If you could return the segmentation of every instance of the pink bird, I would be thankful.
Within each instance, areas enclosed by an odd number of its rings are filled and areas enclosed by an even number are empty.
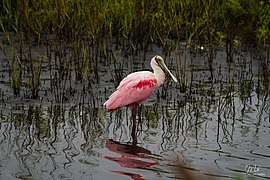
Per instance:
[[[112,111],[120,107],[127,106],[131,107],[132,111],[133,121],[133,128],[136,124],[136,114],[138,105],[146,102],[154,92],[155,88],[159,86],[164,83],[165,79],[165,75],[164,71],[166,70],[170,75],[175,82],[178,82],[174,75],[170,71],[167,67],[162,57],[157,55],[151,59],[150,64],[154,72],[147,71],[143,71],[135,72],[130,74],[122,80],[116,90],[109,98],[104,104],[108,110]]]

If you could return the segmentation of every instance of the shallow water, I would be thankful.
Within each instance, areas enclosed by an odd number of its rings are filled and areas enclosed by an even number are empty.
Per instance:
[[[28,91],[26,86],[22,87],[19,97],[14,97],[12,91],[4,61],[2,61],[0,90],[1,94],[0,134],[0,179],[173,179],[181,177],[181,171],[176,171],[180,163],[182,168],[199,178],[229,179],[239,177],[243,179],[270,179],[270,142],[269,138],[270,128],[269,73],[269,59],[262,59],[255,50],[241,50],[234,54],[234,62],[228,63],[226,59],[226,53],[222,50],[218,50],[214,53],[213,63],[209,63],[209,53],[203,51],[195,53],[184,49],[180,53],[173,53],[165,59],[172,72],[177,75],[180,82],[185,82],[186,88],[179,84],[175,84],[168,78],[166,83],[158,89],[148,103],[140,107],[137,118],[138,124],[136,133],[137,143],[133,141],[130,109],[124,108],[112,113],[106,111],[102,104],[115,88],[118,83],[116,77],[122,78],[130,72],[145,69],[150,69],[149,60],[154,54],[162,54],[160,49],[154,46],[151,51],[146,53],[146,61],[141,60],[143,56],[128,57],[129,61],[119,55],[119,65],[112,62],[100,63],[99,82],[93,82],[90,89],[87,80],[76,81],[72,72],[69,79],[54,82],[58,89],[53,91],[50,87],[49,74],[45,67],[42,72],[39,98],[35,100],[29,99]],[[27,84],[27,79],[22,82]]]

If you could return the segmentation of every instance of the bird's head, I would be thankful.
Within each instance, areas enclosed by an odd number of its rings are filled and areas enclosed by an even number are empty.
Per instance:
[[[175,82],[178,82],[176,78],[170,71],[167,67],[162,57],[158,55],[157,55],[153,57],[154,61],[154,65],[155,64],[161,68],[162,69],[164,70],[162,71],[167,71]]]

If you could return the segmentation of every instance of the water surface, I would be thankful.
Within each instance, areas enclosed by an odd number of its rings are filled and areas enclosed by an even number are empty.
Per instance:
[[[1,61],[0,88],[1,95],[0,106],[0,179],[173,179],[181,177],[181,171],[176,170],[179,164],[184,164],[180,166],[197,177],[203,176],[216,179],[229,179],[239,177],[243,179],[270,179],[270,142],[269,138],[270,128],[269,72],[269,59],[261,57],[267,57],[267,52],[260,54],[256,51],[243,49],[234,54],[233,62],[228,62],[224,50],[218,50],[212,54],[213,60],[207,51],[196,52],[188,50],[173,53],[169,56],[164,56],[158,47],[154,46],[145,56],[141,55],[125,58],[117,55],[119,62],[108,61],[104,63],[101,59],[99,66],[99,79],[89,83],[88,79],[76,80],[74,71],[71,71],[70,78],[56,79],[58,70],[53,68],[51,75],[44,60],[41,76],[41,83],[38,99],[31,99],[27,85],[23,85],[18,97],[13,95],[6,61]],[[124,76],[134,71],[150,69],[149,60],[156,54],[163,55],[168,66],[178,77],[180,84],[176,84],[168,78],[165,84],[157,90],[148,103],[140,107],[137,118],[138,124],[136,133],[137,143],[133,141],[132,133],[131,113],[128,108],[122,108],[112,113],[106,111],[102,105]],[[52,74],[55,89],[50,88]],[[27,84],[27,75],[25,75],[21,84]]]

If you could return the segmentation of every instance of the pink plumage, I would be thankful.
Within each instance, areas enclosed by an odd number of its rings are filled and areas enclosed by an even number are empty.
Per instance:
[[[157,80],[152,72],[144,71],[140,71],[142,72],[136,72],[129,75],[122,80],[116,90],[109,98],[104,104],[108,110],[113,110],[119,107],[128,106],[134,103],[138,103],[139,104],[144,102],[148,100],[151,95],[152,95],[157,84]]]
[[[143,103],[148,100],[153,93],[156,87],[157,87],[164,83],[165,79],[165,75],[164,70],[166,70],[171,76],[176,83],[177,80],[171,73],[164,62],[161,56],[154,56],[151,60],[150,64],[154,72],[144,71],[135,72],[130,74],[122,80],[116,90],[109,98],[104,104],[108,110],[114,110],[120,107],[127,106],[132,106],[133,114],[134,116],[136,112],[137,105]]]

